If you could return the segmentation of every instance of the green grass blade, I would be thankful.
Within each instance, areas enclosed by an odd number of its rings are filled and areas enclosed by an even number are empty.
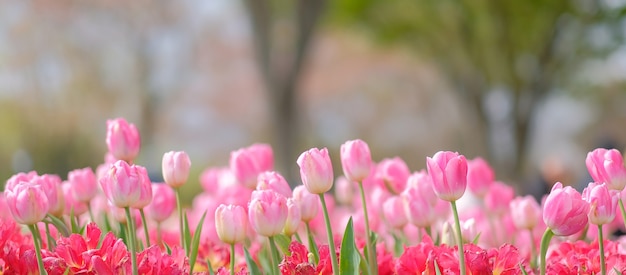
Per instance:
[[[181,244],[184,248],[187,255],[189,258],[189,248],[191,240],[191,234],[189,226],[187,214],[185,213],[183,216],[184,237],[184,242],[185,243]]]
[[[350,218],[344,232],[343,238],[340,251],[339,272],[340,275],[358,275],[359,273],[360,254],[356,247],[354,236],[353,222],[352,218]]]
[[[274,236],[274,239],[277,245],[277,246],[283,254],[284,255],[290,255],[289,248],[290,243],[291,245],[291,239],[285,235],[281,234]]]
[[[248,250],[244,247],[244,250],[246,262],[250,275],[262,275],[257,264],[252,258]]]
[[[193,238],[191,242],[190,251],[189,261],[190,267],[190,272],[194,273],[193,272],[193,268],[196,262],[196,260],[198,253],[200,238],[205,217],[206,217],[207,211],[205,210],[194,232],[194,234]]]
[[[63,221],[56,217],[48,214],[47,216],[50,220],[50,224],[51,223],[56,227],[58,232],[62,234],[65,237],[69,237],[70,233],[69,229],[67,227]]]

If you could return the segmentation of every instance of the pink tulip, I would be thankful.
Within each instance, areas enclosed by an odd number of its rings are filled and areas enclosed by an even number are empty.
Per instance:
[[[310,193],[317,194],[322,194],[328,191],[332,188],[334,178],[333,175],[333,167],[326,147],[320,150],[316,148],[311,149],[302,153],[297,160],[297,164],[299,165],[301,178],[304,185]]]
[[[138,200],[132,203],[131,207],[138,209],[143,208],[150,204],[153,198],[152,183],[150,179],[147,171],[145,167],[140,166],[136,166],[137,168],[137,174],[139,177],[140,191],[140,195]]]
[[[281,233],[285,225],[288,213],[287,199],[283,196],[271,190],[258,190],[253,192],[252,199],[248,207],[248,216],[250,223],[256,232],[260,235],[268,237],[274,236]]]
[[[215,212],[215,226],[219,239],[225,243],[232,244],[244,241],[246,237],[247,220],[248,218],[246,215],[245,210],[242,206],[234,205],[227,205],[221,204]]]
[[[141,142],[139,133],[134,124],[129,124],[124,118],[118,118],[113,120],[107,120],[107,131],[106,142],[109,152],[118,160],[123,160],[130,163],[136,158],[139,153]]]
[[[400,229],[404,227],[408,222],[407,216],[405,212],[404,205],[404,201],[402,197],[398,196],[392,196],[387,199],[383,204],[383,209],[384,217],[390,227],[396,229]]]
[[[468,166],[467,179],[467,186],[470,192],[474,194],[479,197],[484,197],[488,191],[490,186],[495,178],[495,174],[492,167],[482,158],[479,157],[474,159],[467,162]]]
[[[298,203],[301,213],[301,219],[305,222],[309,222],[314,219],[317,215],[320,207],[320,201],[317,195],[315,195],[309,192],[304,185],[300,185],[295,187],[293,193],[293,197],[294,201]]]
[[[334,187],[335,185],[334,191],[335,197],[338,203],[345,205],[352,205],[354,201],[357,183],[349,181],[345,176],[340,176],[335,180]]]
[[[242,148],[235,151],[232,151],[230,155],[230,168],[235,176],[239,183],[250,189],[255,189],[257,184],[257,178],[261,170],[260,166],[254,155],[248,150],[246,148]]]
[[[94,198],[97,194],[98,190],[97,184],[97,180],[95,175],[91,168],[87,167],[86,168],[73,170],[68,173],[68,181],[71,186],[72,193],[75,199],[83,202],[87,202]]]
[[[546,225],[552,230],[555,235],[566,236],[576,233],[582,230],[588,223],[589,204],[583,200],[581,194],[571,187],[569,186],[563,187],[561,183],[557,182],[553,187],[546,199],[543,208],[543,219]]]
[[[174,191],[170,187],[163,183],[156,183],[151,185],[152,193],[153,195],[152,200],[149,205],[145,208],[146,214],[153,220],[159,223],[164,221],[171,216],[173,212],[176,208],[176,200]]]
[[[129,207],[139,199],[141,195],[141,184],[142,176],[139,175],[140,171],[138,170],[136,165],[129,165],[126,161],[120,160],[112,165],[105,177],[100,180],[100,183],[105,195],[110,203],[119,208]]]
[[[64,195],[61,186],[62,182],[61,178],[57,175],[45,174],[34,178],[31,182],[42,186],[42,189],[46,195],[48,199],[49,208],[48,213],[55,216],[61,216],[63,213],[65,205],[64,200]]]
[[[29,182],[35,178],[39,176],[38,175],[36,171],[31,171],[27,173],[24,173],[21,172],[12,176],[12,177],[7,180],[5,186],[5,190],[11,190],[16,186],[22,182]]]
[[[465,192],[467,181],[467,162],[464,156],[454,152],[444,151],[438,151],[432,158],[428,157],[427,160],[427,166],[428,172],[432,179],[434,190],[439,198],[446,201],[455,201],[462,197]]]
[[[64,214],[69,216],[69,215],[80,216],[88,211],[88,202],[78,201],[74,195],[74,189],[73,191],[74,186],[68,182],[64,182],[61,187],[62,193],[65,197],[64,202]]]
[[[349,181],[359,182],[363,181],[370,173],[372,162],[370,150],[368,144],[361,140],[357,139],[348,141],[341,145],[340,150],[340,154],[342,166],[344,174]]]
[[[405,191],[411,188],[416,188],[418,193],[422,197],[427,200],[430,205],[436,205],[439,199],[435,193],[433,187],[432,179],[428,173],[424,170],[421,170],[410,175],[407,181],[407,185]]]
[[[181,186],[187,182],[189,174],[191,163],[188,155],[183,151],[173,152],[175,151],[171,151],[164,154],[162,161],[162,172],[164,180],[166,184],[173,188],[177,188]]]
[[[616,211],[619,198],[619,192],[615,190],[610,190],[606,183],[599,184],[592,181],[583,191],[582,196],[585,201],[589,203],[590,206],[588,216],[590,223],[597,225],[602,225],[610,223],[615,219]]]
[[[292,197],[292,193],[291,189],[289,185],[283,176],[276,172],[272,171],[266,171],[258,175],[258,181],[256,189],[259,190],[265,190],[270,189],[282,195],[286,198]]]
[[[604,182],[613,190],[622,191],[626,185],[626,167],[624,166],[623,157],[619,151],[615,149],[608,150],[603,148],[599,148],[588,153],[586,160],[586,165],[589,172],[594,181],[600,183]]]
[[[517,197],[510,202],[509,206],[511,215],[516,228],[522,230],[532,229],[536,227],[540,220],[542,215],[540,206],[535,199],[530,195],[522,197]]]
[[[283,229],[283,233],[288,236],[290,236],[296,233],[302,220],[301,217],[301,211],[299,206],[297,202],[293,198],[289,198],[287,201],[288,213],[284,228]]]
[[[488,191],[484,197],[485,205],[488,211],[498,216],[502,216],[508,211],[510,207],[509,205],[515,196],[515,190],[510,186],[504,183],[500,182],[494,182],[488,187]]]
[[[274,170],[274,160],[273,151],[270,145],[260,143],[256,143],[246,148],[249,153],[253,155],[258,168],[260,172],[269,171]]]
[[[407,218],[410,223],[420,228],[426,228],[432,226],[435,222],[436,218],[434,210],[438,200],[438,198],[433,205],[425,193],[420,192],[420,188],[416,186],[408,186],[406,190],[401,194],[404,204],[404,208],[402,212]],[[446,209],[449,209],[449,205],[446,205]]]
[[[48,200],[42,186],[27,182],[21,182],[16,185],[10,190],[6,190],[5,194],[8,207],[15,221],[21,224],[31,225],[43,220],[48,212],[49,208]]]
[[[378,164],[377,173],[378,177],[382,178],[383,182],[385,186],[390,192],[394,194],[398,194],[402,192],[405,188],[409,177],[411,173],[406,163],[399,157],[395,157],[391,159],[384,159]]]
[[[211,193],[220,188],[220,182],[222,177],[225,173],[230,172],[228,167],[209,167],[202,172],[200,176],[200,183],[204,191]]]

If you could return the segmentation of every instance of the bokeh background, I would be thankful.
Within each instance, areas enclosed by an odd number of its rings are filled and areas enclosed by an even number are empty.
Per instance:
[[[584,164],[586,153],[596,147],[624,148],[626,144],[626,0],[589,1],[416,0],[188,0],[174,1],[64,0],[46,1],[0,0],[0,178],[4,181],[16,172],[34,170],[66,176],[69,170],[103,163],[106,118],[124,117],[139,127],[142,137],[142,149],[137,163],[147,166],[155,181],[159,180],[161,157],[167,150],[187,150],[193,162],[192,183],[207,166],[228,166],[229,151],[262,141],[273,145],[278,169],[295,185],[299,180],[295,161],[300,152],[312,147],[328,147],[336,167],[336,175],[340,175],[339,146],[348,139],[361,138],[370,144],[375,161],[400,155],[413,171],[425,168],[425,158],[440,150],[456,150],[470,158],[482,156],[494,166],[497,178],[513,185],[522,193],[538,193],[557,180],[573,186],[584,186],[589,179]],[[196,184],[189,184],[188,195],[201,188]]]

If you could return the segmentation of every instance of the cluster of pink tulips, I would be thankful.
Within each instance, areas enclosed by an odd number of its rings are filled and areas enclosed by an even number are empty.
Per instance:
[[[623,189],[626,185],[626,170],[621,152],[615,150],[597,149],[587,154],[586,165],[593,180],[582,193],[556,182],[540,204],[531,196],[516,196],[513,188],[495,179],[493,169],[481,158],[469,160],[459,153],[442,151],[428,157],[426,170],[412,172],[401,158],[389,158],[373,163],[368,145],[361,140],[349,140],[340,147],[342,175],[335,177],[328,150],[313,148],[297,157],[302,183],[294,188],[274,169],[272,148],[264,144],[256,144],[232,152],[228,167],[208,167],[199,178],[204,191],[195,197],[190,207],[182,208],[180,187],[187,184],[191,163],[185,151],[164,153],[162,165],[163,183],[152,183],[145,168],[133,162],[140,151],[140,137],[136,127],[122,119],[108,120],[106,142],[109,152],[95,173],[91,168],[72,170],[65,181],[59,176],[33,172],[17,174],[8,179],[0,200],[0,274],[346,274],[623,274],[626,270],[626,240],[614,234],[619,230],[626,231]]]

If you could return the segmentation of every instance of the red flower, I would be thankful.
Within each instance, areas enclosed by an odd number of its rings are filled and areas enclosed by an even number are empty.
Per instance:
[[[490,257],[489,257],[493,262],[493,274],[500,275],[518,275],[523,273],[520,269],[520,264],[525,267],[524,258],[520,256],[520,254],[517,248],[509,244],[503,244],[499,249],[494,248],[489,251]]]
[[[311,275],[315,274],[315,269],[313,265],[308,261],[308,251],[306,247],[302,244],[298,242],[292,242],[289,246],[290,255],[286,255],[283,260],[279,266],[281,274],[284,275],[295,275],[300,274],[307,275]]]

